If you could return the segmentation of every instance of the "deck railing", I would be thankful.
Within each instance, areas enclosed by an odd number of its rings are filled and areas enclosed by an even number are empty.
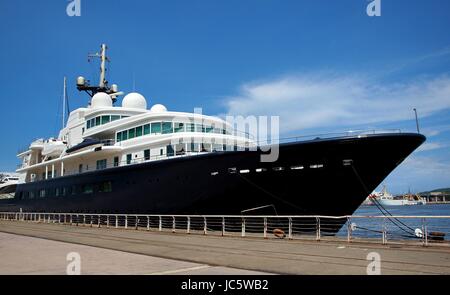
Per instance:
[[[16,212],[0,212],[0,219],[10,221],[59,224],[105,228],[127,229],[191,234],[250,237],[254,238],[277,239],[282,238],[291,239],[302,239],[320,241],[344,241],[350,243],[360,242],[390,244],[408,244],[428,246],[450,246],[450,216],[317,216],[313,215],[309,216],[215,215],[153,215],[131,214],[100,214],[66,213]]]

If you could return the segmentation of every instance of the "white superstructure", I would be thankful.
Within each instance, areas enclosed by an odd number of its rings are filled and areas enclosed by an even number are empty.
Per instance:
[[[77,88],[87,92],[92,96],[89,104],[85,107],[76,109],[70,113],[66,125],[61,129],[57,138],[39,139],[32,142],[27,150],[17,154],[22,163],[17,171],[20,175],[20,182],[30,182],[106,168],[184,156],[220,151],[236,150],[256,145],[248,136],[236,134],[232,126],[220,118],[194,113],[177,112],[169,110],[161,104],[154,104],[149,108],[151,104],[143,95],[135,92],[125,95],[120,106],[114,106],[118,96],[124,94],[118,91],[117,85],[107,86],[104,73],[105,69],[104,65],[106,46],[102,45],[102,50],[100,54],[94,55],[101,57],[102,61],[100,85],[93,87],[88,85],[88,81],[81,77],[77,79]]]

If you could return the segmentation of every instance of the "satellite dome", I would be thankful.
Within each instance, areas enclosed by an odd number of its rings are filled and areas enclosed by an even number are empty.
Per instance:
[[[92,97],[91,102],[91,107],[93,108],[112,107],[112,101],[111,97],[107,94],[103,92],[98,92]]]
[[[145,97],[138,93],[134,92],[128,94],[123,98],[122,103],[122,107],[127,108],[146,109],[147,107],[147,103]]]
[[[166,112],[167,110],[167,109],[164,105],[160,104],[156,104],[151,107],[150,111],[154,113]]]

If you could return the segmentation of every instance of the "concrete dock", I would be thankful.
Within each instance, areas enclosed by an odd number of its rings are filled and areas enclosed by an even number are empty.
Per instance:
[[[366,243],[349,244],[344,241],[313,241],[228,237],[179,234],[107,228],[96,228],[55,224],[32,223],[12,221],[0,221],[0,274],[65,274],[67,265],[66,256],[69,252],[80,252],[82,274],[258,274],[367,274],[367,255],[372,252],[379,253],[381,260],[381,274],[450,274],[450,249],[446,247],[432,247],[389,245]]]

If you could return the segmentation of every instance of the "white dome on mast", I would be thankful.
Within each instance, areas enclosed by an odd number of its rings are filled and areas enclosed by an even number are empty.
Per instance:
[[[164,105],[160,104],[156,104],[151,107],[150,112],[157,113],[166,112],[167,110],[167,109]]]
[[[91,107],[93,108],[112,107],[112,101],[111,97],[107,94],[103,92],[98,92],[92,97],[91,102]]]
[[[146,109],[147,107],[147,102],[144,96],[138,93],[134,92],[128,94],[123,98],[122,103],[122,107],[127,108]]]

